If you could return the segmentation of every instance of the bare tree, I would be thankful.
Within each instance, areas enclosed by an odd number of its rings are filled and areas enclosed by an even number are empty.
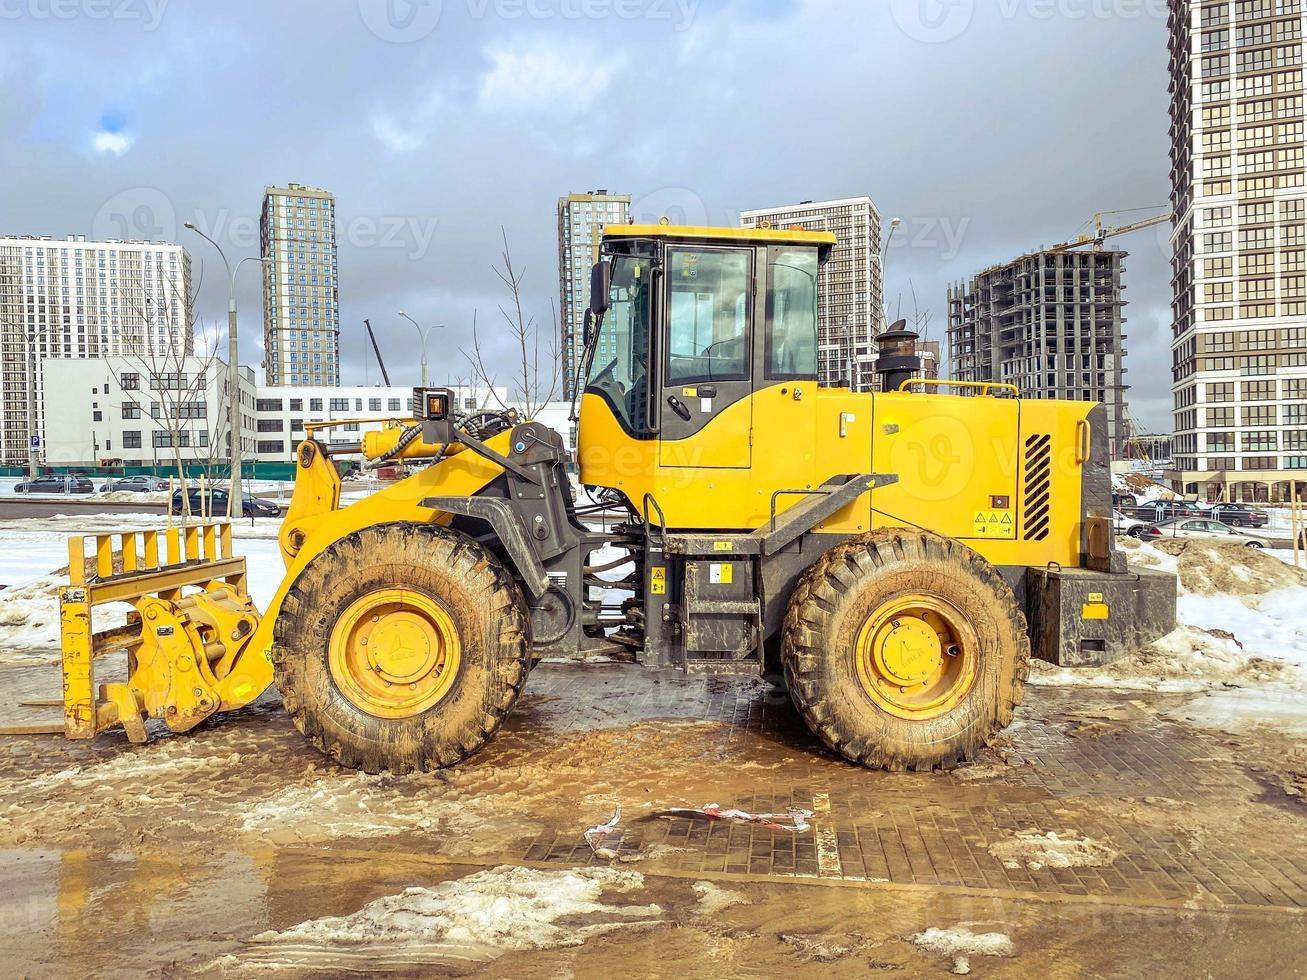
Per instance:
[[[219,332],[216,326],[206,328],[191,319],[183,332],[172,329],[175,311],[195,308],[193,303],[184,303],[176,287],[163,297],[162,306],[147,297],[137,308],[137,317],[142,333],[124,341],[117,371],[112,360],[109,369],[124,397],[123,418],[137,418],[151,425],[151,448],[170,450],[171,462],[184,488],[187,463],[196,464],[210,478],[229,467],[230,459],[223,461],[228,421],[223,411],[210,416],[209,381],[225,385],[219,359]],[[184,509],[189,511],[187,494],[183,494]]]
[[[515,349],[506,372],[524,417],[529,420],[554,398],[560,388],[561,372],[556,310],[551,297],[550,306],[550,327],[542,338],[542,328],[534,316],[526,313],[523,300],[524,270],[515,269],[506,232],[501,226],[503,245],[500,266],[491,266],[510,293],[510,301],[497,307]],[[463,352],[477,382],[484,385],[501,408],[509,408],[495,391],[497,374],[492,369],[482,345],[477,315],[474,310],[472,350]]]

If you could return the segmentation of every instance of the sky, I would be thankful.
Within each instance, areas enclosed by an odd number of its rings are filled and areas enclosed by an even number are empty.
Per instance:
[[[737,225],[739,211],[800,201],[870,195],[885,219],[903,219],[885,260],[890,315],[930,314],[930,337],[944,340],[948,284],[1028,250],[1073,238],[1097,210],[1151,209],[1118,216],[1122,222],[1165,208],[1168,198],[1166,0],[247,0],[0,0],[0,234],[152,238],[182,242],[202,277],[196,317],[214,331],[225,321],[227,284],[215,251],[182,226],[190,221],[219,241],[231,260],[258,253],[257,222],[264,186],[296,182],[328,188],[337,196],[343,384],[380,381],[362,324],[370,318],[395,384],[418,383],[418,335],[398,310],[433,328],[429,359],[432,382],[464,377],[474,312],[493,370],[512,371],[508,339],[491,332],[506,291],[493,270],[507,234],[529,311],[547,326],[557,301],[556,201],[561,194],[603,187],[633,196],[636,218]],[[1127,379],[1132,410],[1146,431],[1170,431],[1169,227],[1162,226],[1115,240],[1127,251]],[[238,281],[242,362],[262,362],[260,294],[256,266],[247,262]]]

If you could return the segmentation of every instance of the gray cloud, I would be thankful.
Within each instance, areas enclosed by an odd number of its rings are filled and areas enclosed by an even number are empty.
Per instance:
[[[1166,23],[1149,0],[887,0],[867,4],[668,0],[353,0],[205,4],[135,0],[68,0],[72,17],[37,16],[48,0],[1,0],[0,81],[2,85],[0,230],[13,233],[92,234],[106,227],[170,229],[206,267],[200,313],[220,321],[226,304],[216,255],[179,228],[185,220],[215,230],[233,257],[258,251],[249,235],[265,184],[295,181],[329,187],[339,198],[344,379],[362,381],[368,316],[400,382],[417,380],[414,331],[394,314],[402,307],[423,322],[448,324],[432,365],[459,373],[456,349],[469,341],[473,309],[487,322],[504,292],[491,271],[505,225],[537,316],[547,322],[556,284],[554,200],[562,193],[602,186],[632,193],[640,211],[732,223],[742,209],[802,199],[870,194],[885,215],[906,219],[887,262],[891,310],[914,290],[942,340],[946,285],[992,262],[1072,236],[1094,211],[1164,204],[1168,196]],[[1148,231],[1129,237],[1129,377],[1135,410],[1148,428],[1169,429],[1169,261],[1163,237]],[[259,362],[258,275],[246,268],[239,289],[244,360]],[[108,114],[131,140],[121,153],[95,151],[95,135]],[[105,6],[140,17],[92,16]]]

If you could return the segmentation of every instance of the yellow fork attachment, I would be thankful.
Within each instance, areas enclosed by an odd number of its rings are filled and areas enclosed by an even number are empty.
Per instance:
[[[69,541],[69,586],[60,591],[65,736],[71,739],[87,739],[120,724],[134,744],[147,741],[146,718],[161,718],[173,732],[185,732],[219,709],[220,699],[215,689],[259,624],[260,616],[248,596],[245,558],[232,556],[231,524],[223,522],[171,527],[163,531],[130,531],[71,537]],[[95,695],[94,659],[117,650],[127,651],[128,682],[102,684]],[[92,609],[117,601],[133,604],[125,625],[94,632]],[[86,541],[93,540],[96,572],[87,578]]]

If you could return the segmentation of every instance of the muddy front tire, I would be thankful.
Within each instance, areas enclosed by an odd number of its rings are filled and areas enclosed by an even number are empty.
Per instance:
[[[453,765],[472,754],[493,736],[520,694],[528,671],[530,643],[524,603],[514,580],[494,556],[463,534],[440,527],[407,523],[376,526],[353,532],[330,546],[308,564],[285,597],[275,626],[272,658],[277,686],[296,727],[321,750],[345,766],[371,773],[428,770]]]
[[[926,532],[887,528],[834,547],[806,572],[793,596],[785,619],[782,662],[793,702],[811,729],[830,747],[853,762],[892,770],[949,768],[974,758],[1010,720],[1022,696],[1031,651],[1026,622],[1010,588],[987,562],[959,542]]]

